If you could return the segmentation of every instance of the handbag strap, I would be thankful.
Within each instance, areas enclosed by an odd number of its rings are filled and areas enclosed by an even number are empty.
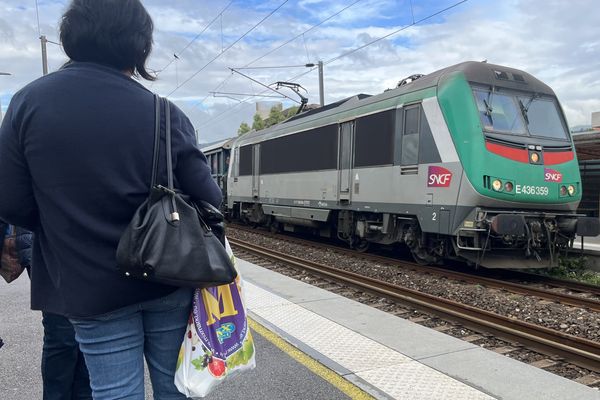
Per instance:
[[[168,187],[170,190],[174,190],[173,177],[172,156],[171,145],[172,147],[171,138],[171,132],[170,109],[170,105],[168,100],[164,97],[163,101],[165,105],[165,112],[166,148],[167,170],[168,183]]]
[[[167,99],[162,98],[156,94],[154,95],[155,111],[155,126],[154,139],[153,162],[151,184],[151,188],[156,187],[158,178],[158,162],[160,150],[161,118],[161,103],[164,103],[165,115],[165,133],[166,155],[167,179],[167,189],[174,190],[173,176],[172,157],[171,131],[170,110],[170,105]]]
[[[172,150],[171,135],[170,105],[168,100],[154,94],[155,108],[155,131],[154,140],[153,161],[152,178],[149,196],[151,198],[154,188],[157,188],[170,193],[171,211],[169,218],[171,222],[179,221],[180,217],[178,212],[174,194],[175,194],[173,179]],[[167,188],[157,184],[158,174],[158,161],[160,150],[161,116],[161,103],[164,103],[165,117],[165,134],[167,178]]]
[[[160,102],[160,96],[154,93],[155,117],[154,144],[153,153],[153,160],[152,175],[150,189],[154,188],[157,182],[158,168],[158,161],[160,145],[160,121],[161,117]]]

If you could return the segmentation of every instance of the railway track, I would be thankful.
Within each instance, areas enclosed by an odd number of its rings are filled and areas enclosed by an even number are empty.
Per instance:
[[[458,271],[440,267],[428,266],[384,256],[366,253],[361,253],[341,247],[287,236],[283,239],[298,244],[322,248],[329,248],[337,252],[383,264],[411,270],[427,274],[433,274],[438,276],[497,289],[528,296],[534,296],[541,299],[566,305],[587,309],[591,311],[600,312],[600,301],[596,299],[532,286],[528,284],[516,283],[506,279],[510,279],[541,284],[561,290],[586,293],[592,296],[600,297],[600,287],[578,282],[562,280],[546,276],[516,271],[486,271],[478,270],[477,274]],[[242,226],[234,225],[236,229],[257,232]],[[271,233],[261,232],[262,235],[280,238],[280,236]],[[498,274],[500,278],[492,278],[490,274]]]
[[[572,363],[596,372],[600,372],[600,343],[567,334],[547,328],[503,316],[453,301],[375,279],[329,266],[291,256],[230,237],[230,243],[238,251],[243,251],[265,259],[284,264],[357,289],[384,297],[400,303],[406,304],[424,312],[436,315],[444,319],[455,321],[471,329],[481,332],[488,332],[505,340],[518,342],[544,354],[559,356]]]
[[[534,282],[550,286],[552,287],[565,289],[577,292],[583,292],[592,294],[596,296],[600,296],[600,287],[598,286],[587,284],[582,282],[572,281],[550,277],[550,276],[541,275],[517,271],[503,271],[503,276],[508,279],[513,279],[524,280],[530,282]]]

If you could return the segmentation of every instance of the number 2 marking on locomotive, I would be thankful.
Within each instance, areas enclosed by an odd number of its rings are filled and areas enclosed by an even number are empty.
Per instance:
[[[432,221],[436,221],[437,220],[436,217],[437,219],[437,214],[438,213],[434,212],[432,214]]]

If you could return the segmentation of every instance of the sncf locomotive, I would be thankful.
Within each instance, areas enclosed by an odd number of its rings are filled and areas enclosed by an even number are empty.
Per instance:
[[[232,216],[248,222],[290,231],[307,228],[323,236],[336,237],[362,251],[372,243],[391,245],[404,243],[420,263],[437,263],[446,258],[455,258],[491,268],[535,268],[555,265],[559,252],[572,248],[574,236],[597,236],[600,228],[598,219],[575,214],[582,190],[576,154],[563,112],[552,89],[524,71],[483,62],[466,62],[425,75],[414,75],[400,82],[397,87],[375,96],[359,95],[297,115],[271,128],[246,134],[233,142],[227,181],[227,209]]]

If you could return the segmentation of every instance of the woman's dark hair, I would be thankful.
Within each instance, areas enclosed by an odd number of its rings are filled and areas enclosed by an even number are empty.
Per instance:
[[[152,41],[153,23],[151,17],[139,0],[73,0],[62,18],[60,26],[60,39],[65,52],[72,61],[93,62],[113,67],[122,71],[129,71],[151,81],[157,79],[148,73],[145,66],[146,61],[152,49]]]

